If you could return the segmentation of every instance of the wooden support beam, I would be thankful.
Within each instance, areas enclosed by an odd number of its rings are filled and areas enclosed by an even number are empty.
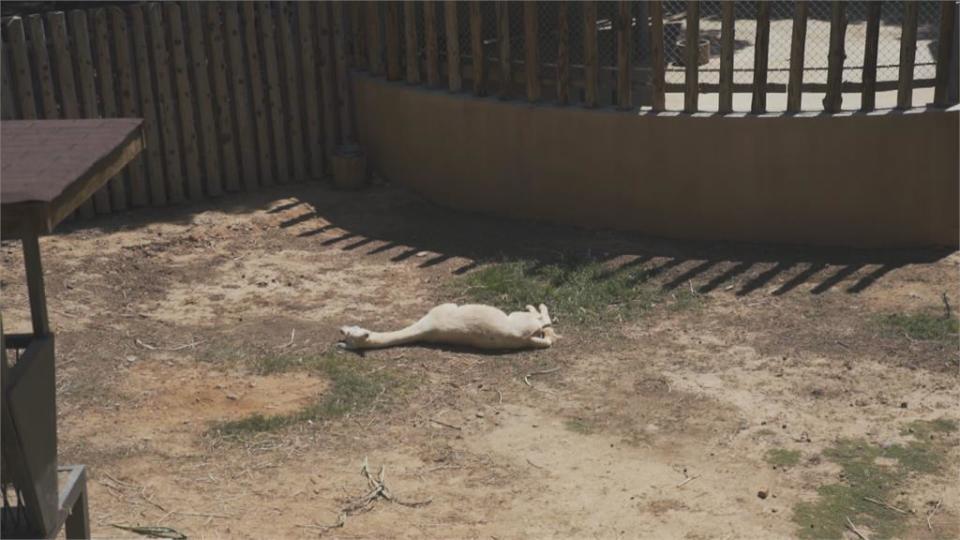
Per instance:
[[[541,90],[539,73],[540,69],[538,27],[538,15],[537,2],[530,0],[523,2],[525,65],[526,90],[528,102],[536,102],[540,100]]]
[[[842,84],[843,66],[845,58],[845,47],[844,43],[846,26],[846,19],[845,12],[846,2],[834,0],[831,6],[831,17],[828,64],[827,87],[826,95],[823,101],[824,111],[832,113],[840,111],[842,104]]]
[[[235,133],[230,103],[230,86],[228,82],[226,44],[224,40],[222,28],[221,5],[215,2],[208,2],[204,4],[206,29],[205,36],[205,46],[207,47],[213,86],[217,136],[216,140],[222,159],[223,186],[226,191],[231,192],[239,191],[241,185],[236,144],[240,137]],[[151,149],[148,143],[147,152]]]
[[[438,41],[436,14],[436,2],[428,1],[422,3],[424,15],[425,48],[426,56],[426,65],[427,85],[432,88],[440,85],[440,79]]]
[[[473,87],[474,95],[479,96],[485,96],[487,92],[487,80],[486,74],[487,72],[486,59],[483,48],[483,28],[482,19],[481,2],[475,0],[470,2],[470,22],[471,44],[471,51],[473,75]]]
[[[404,40],[405,46],[406,80],[408,84],[416,85],[420,84],[420,79],[419,50],[416,17],[416,3],[411,0],[404,0]]]
[[[798,0],[794,5],[794,12],[791,45],[787,102],[787,112],[795,113],[801,110],[803,75],[808,9],[808,0]]]
[[[172,49],[174,75],[179,113],[180,139],[183,151],[182,155],[186,168],[186,181],[189,199],[193,201],[200,201],[204,195],[201,180],[202,176],[200,164],[198,131],[195,126],[194,115],[194,96],[188,70],[182,17],[179,3],[164,3],[166,26],[169,32]],[[259,72],[259,65],[250,69]],[[256,50],[255,39],[253,49]]]
[[[898,80],[897,107],[901,109],[911,108],[912,104],[913,85],[915,61],[918,14],[919,2],[905,2],[900,45],[900,55]]]
[[[663,18],[662,1],[654,0],[648,4],[648,8],[651,22],[650,33],[651,42],[650,47],[651,60],[652,110],[662,112],[665,108],[665,64]]]
[[[866,2],[867,11],[864,56],[862,74],[861,109],[865,111],[873,110],[875,106],[879,41],[879,34],[882,4],[878,1]]]
[[[584,54],[584,106],[592,108],[597,106],[597,93],[599,69],[597,32],[597,4],[589,0],[582,2],[584,30],[583,34]]]
[[[444,9],[447,61],[448,87],[451,92],[458,92],[462,90],[462,81],[460,59],[459,29],[457,7],[457,1],[448,0],[444,2]]]
[[[497,21],[497,39],[499,51],[500,76],[499,95],[500,99],[508,99],[511,93],[510,88],[512,80],[512,68],[510,38],[509,15],[509,2],[497,2],[495,5]]]
[[[284,101],[279,70],[281,59],[277,52],[275,19],[271,2],[256,2],[256,12],[258,20],[259,38],[263,61],[266,71],[264,79],[266,86],[266,95],[267,101],[263,108],[269,112],[269,123],[272,137],[267,139],[272,146],[277,183],[284,184],[288,183],[291,179],[289,154],[285,130],[286,122],[283,107]],[[204,77],[198,77],[194,79],[199,82]],[[189,6],[194,4],[185,4]]]
[[[949,104],[948,93],[948,85],[951,68],[956,69],[955,65],[951,66],[951,59],[956,29],[956,4],[953,0],[940,2],[940,20],[936,61],[934,105],[944,107]],[[956,63],[959,59],[954,58],[952,62]]]
[[[558,36],[557,82],[557,100],[560,105],[568,105],[570,98],[570,52],[568,3],[559,1],[556,5],[558,16],[557,22]]]
[[[368,68],[371,75],[378,76],[383,75],[383,56],[381,30],[380,3],[375,1],[363,3],[366,8],[365,13],[367,46],[366,51],[368,59]]]
[[[346,25],[344,19],[343,1],[337,0],[332,3],[334,46],[337,92],[339,99],[337,100],[340,117],[341,140],[343,144],[351,144],[355,143],[352,113],[352,100],[347,63]],[[419,68],[417,68],[417,77],[419,82]]]
[[[146,24],[142,6],[134,5],[127,9],[130,18],[136,68],[136,74],[139,99],[139,109],[143,115],[145,139],[147,143],[143,153],[146,157],[146,168],[151,205],[155,207],[164,206],[167,202],[166,186],[164,180],[164,154],[162,150],[162,143],[160,121],[158,117],[150,66],[151,54],[147,39]]]
[[[385,3],[385,24],[386,46],[387,68],[387,79],[392,81],[401,79],[399,14],[400,6],[399,2],[394,1],[390,1]],[[320,3],[317,7],[320,8],[324,3]]]
[[[699,63],[698,59],[699,53],[699,11],[700,5],[698,0],[686,1],[686,46],[684,64],[685,62],[685,102],[684,111],[690,113],[698,112],[698,77]]]
[[[631,30],[632,22],[631,3],[626,0],[619,0],[617,4],[616,31],[617,57],[617,104],[619,109],[624,110],[632,108],[632,102],[630,72],[632,61],[632,51]]]
[[[109,7],[112,30],[113,46],[115,53],[115,72],[117,76],[119,113],[121,117],[142,117],[136,98],[136,75],[133,63],[133,50],[131,44],[126,15],[123,10],[117,7]],[[145,172],[146,153],[142,152],[127,167],[130,192],[131,205],[135,207],[145,207],[149,202]],[[144,134],[148,133],[144,126]]]
[[[754,56],[753,85],[751,111],[755,114],[766,113],[766,104],[769,46],[770,24],[770,2],[762,1],[757,4],[758,12],[756,26]]]

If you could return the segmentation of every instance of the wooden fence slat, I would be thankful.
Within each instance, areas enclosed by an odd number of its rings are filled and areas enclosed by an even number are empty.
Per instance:
[[[381,35],[380,8],[379,2],[374,1],[365,3],[366,11],[365,10],[366,20],[367,54],[370,74],[376,76],[383,75],[383,51]]]
[[[800,112],[802,100],[803,69],[804,65],[808,7],[808,0],[799,0],[795,3],[792,30],[787,102],[787,111],[793,113]]]
[[[499,99],[509,99],[511,94],[512,72],[509,15],[509,3],[505,2],[497,2],[495,6],[495,10],[497,21],[497,40],[499,55],[500,78],[498,92]]]
[[[114,118],[118,116],[117,98],[115,88],[116,78],[113,73],[113,64],[111,56],[111,32],[109,27],[105,9],[95,9],[93,13],[94,32],[97,61],[97,80],[99,84],[100,99],[104,118]],[[109,190],[112,211],[119,211],[128,208],[125,181],[126,174],[124,170],[110,179],[105,187]]]
[[[557,102],[561,105],[567,105],[570,100],[570,41],[568,4],[565,2],[560,2],[555,5],[558,12],[557,21],[558,43],[557,68]]]
[[[458,92],[462,90],[462,81],[460,60],[459,29],[457,14],[457,1],[448,0],[444,2],[444,13],[446,32],[448,87],[451,92]]]
[[[333,34],[337,96],[337,105],[340,117],[340,127],[341,143],[346,144],[354,144],[354,138],[350,87],[348,77],[346,43],[346,29],[344,19],[343,2],[337,0],[332,3],[333,22]],[[410,21],[416,26],[416,18]],[[419,82],[419,68],[417,68],[417,77]],[[413,50],[416,51],[416,44]]]
[[[474,0],[470,2],[469,10],[471,41],[472,76],[473,90],[475,96],[485,96],[487,93],[487,85],[486,74],[487,70],[486,61],[486,56],[483,49],[483,23],[481,7],[481,2]],[[564,4],[557,4],[561,9],[565,9]]]
[[[12,59],[13,72],[15,81],[21,119],[29,120],[38,118],[32,75],[23,23],[22,19],[18,16],[13,16],[7,23],[7,31]]]
[[[53,61],[57,71],[58,78],[59,100],[61,107],[61,115],[65,118],[79,118],[80,113],[72,60],[66,26],[66,16],[61,10],[47,14],[47,23],[48,37],[52,45]]]
[[[684,64],[685,62],[685,112],[693,113],[698,111],[698,79],[699,63],[698,58],[699,50],[699,6],[699,1],[695,0],[686,1],[686,46]]]
[[[915,2],[905,2],[900,45],[900,55],[897,100],[897,107],[901,109],[910,108],[912,104],[913,85],[916,45],[918,14],[919,3]]]
[[[196,201],[203,198],[203,194],[197,132],[195,125],[193,110],[193,92],[190,82],[187,64],[185,42],[183,32],[183,23],[179,3],[170,2],[164,4],[166,26],[169,30],[178,107],[180,121],[179,126],[180,130],[179,137],[182,147],[182,157],[186,170],[186,182],[188,190],[189,199]]]
[[[322,131],[318,95],[316,65],[314,54],[315,46],[313,39],[314,31],[312,23],[315,19],[312,15],[313,4],[308,2],[297,3],[298,28],[301,42],[301,71],[303,75],[303,87],[302,94],[304,102],[304,109],[307,137],[306,153],[309,157],[311,179],[316,180],[322,179],[324,175],[324,168]],[[371,57],[375,56],[372,49],[368,49],[368,53]]]
[[[43,118],[52,119],[60,118],[59,109],[55,94],[55,91],[42,16],[38,14],[28,15],[28,25],[33,56],[33,64],[35,69],[43,107]]]
[[[597,3],[587,0],[582,3],[584,28],[583,38],[584,48],[584,107],[597,107],[597,91],[599,71],[597,29]]]
[[[176,122],[177,115],[169,66],[172,64],[167,44],[163,16],[160,4],[149,4],[146,9],[153,56],[153,66],[156,78],[156,92],[158,116],[161,126],[166,167],[167,199],[172,203],[177,204],[185,201],[183,171]]]
[[[209,66],[204,39],[204,25],[199,3],[195,2],[184,3],[192,79],[195,85],[194,94],[200,126],[199,130],[206,191],[212,198],[222,194],[222,176],[220,164],[213,100],[209,78]]]
[[[400,4],[396,1],[386,2],[385,9],[385,32],[386,46],[387,68],[387,79],[392,81],[399,80],[401,76],[400,49],[399,14]]]
[[[538,102],[541,96],[539,46],[538,31],[539,22],[537,4],[534,0],[527,0],[523,2],[524,34],[525,70],[527,101],[532,102]]]
[[[428,1],[422,3],[424,20],[426,63],[426,74],[428,87],[435,87],[439,85],[439,60],[438,41],[435,3]]]
[[[630,75],[632,51],[631,38],[631,28],[632,24],[631,3],[625,0],[620,0],[617,5],[616,28],[617,58],[617,92],[618,108],[624,110],[632,108],[632,103]]]
[[[0,70],[2,70],[2,86],[0,86],[0,99],[2,99],[2,105],[0,105],[0,117],[4,120],[17,118],[16,106],[14,105],[12,77],[10,73],[10,63],[8,59],[8,48],[0,42]]]
[[[766,113],[766,102],[770,27],[770,2],[762,1],[757,4],[758,12],[756,24],[754,62],[753,85],[751,111],[755,114]]]
[[[119,7],[110,7],[109,11],[113,42],[114,58],[114,71],[117,77],[118,103],[118,114],[122,117],[140,117],[136,101],[135,76],[132,59],[132,50],[129,32],[125,14]],[[144,160],[142,154],[135,157],[126,169],[126,174],[130,191],[130,201],[132,207],[142,207],[147,205],[149,201],[144,173]]]
[[[259,165],[260,185],[271,186],[275,184],[273,172],[273,164],[269,131],[270,130],[261,64],[261,59],[257,36],[257,19],[255,11],[255,5],[251,2],[242,2],[241,14],[247,58],[247,63],[251,93],[251,103],[254,117]]]
[[[360,2],[350,2],[350,15],[353,68],[362,69],[368,65],[365,53],[365,48],[366,38],[364,34],[364,10]]]
[[[732,112],[734,77],[733,65],[734,59],[735,31],[735,6],[733,0],[723,0],[721,4],[721,61],[719,77],[719,104],[718,111],[723,114]]]
[[[334,78],[334,64],[330,29],[329,2],[321,2],[316,5],[317,21],[317,32],[319,47],[321,94],[323,110],[323,146],[326,163],[328,164],[328,173],[332,174],[332,162],[334,151],[338,141],[337,132],[336,89]],[[399,64],[397,68],[399,74]]]
[[[284,81],[287,115],[285,122],[288,132],[289,147],[292,158],[292,170],[295,181],[300,182],[306,181],[309,176],[306,159],[304,153],[301,106],[300,86],[298,80],[299,72],[294,37],[290,22],[293,14],[291,4],[284,1],[280,6],[279,29],[284,69]]]
[[[934,105],[944,107],[948,105],[948,86],[950,70],[951,52],[955,37],[956,27],[956,4],[953,0],[940,2],[940,20],[936,61]],[[960,59],[954,59],[955,63]]]
[[[223,24],[220,11],[221,5],[216,2],[207,2],[205,5],[206,41],[212,76],[213,89],[215,97],[213,101],[217,133],[216,141],[220,151],[224,189],[229,192],[239,191],[241,183],[236,145],[240,139],[234,130],[232,111],[232,101],[227,72],[226,44],[222,28]]]
[[[866,30],[862,75],[861,110],[869,111],[875,108],[877,73],[877,65],[879,45],[879,34],[881,18],[882,2],[866,2],[867,9]]]
[[[825,112],[838,112],[842,105],[842,85],[843,65],[845,57],[845,44],[844,46],[846,23],[845,11],[846,5],[844,1],[833,1],[831,7],[830,43],[828,61],[827,90],[823,103]]]
[[[260,35],[260,41],[263,58],[263,63],[266,68],[266,78],[267,94],[272,132],[273,153],[278,183],[285,184],[290,181],[289,163],[287,156],[287,147],[284,123],[283,98],[280,86],[279,66],[281,58],[277,55],[275,24],[271,4],[267,2],[257,2],[256,6]]]
[[[243,186],[245,190],[252,191],[258,188],[258,163],[257,159],[255,125],[250,100],[249,82],[244,53],[240,19],[236,3],[220,3],[224,13],[224,26],[228,47],[230,72],[232,76],[232,100],[236,122],[236,132],[239,143],[239,155],[243,178]]]
[[[648,4],[648,8],[650,20],[650,50],[652,98],[652,110],[662,112],[665,108],[665,63],[662,1],[654,0]]]
[[[162,150],[162,142],[151,76],[150,48],[148,47],[146,26],[142,7],[137,4],[127,9],[130,17],[135,59],[136,59],[137,81],[140,109],[144,122],[146,145],[144,151],[151,206],[163,206],[168,202],[164,180],[164,154]]]
[[[98,98],[96,90],[94,62],[86,11],[74,10],[69,13],[69,21],[73,36],[73,46],[76,56],[77,73],[80,87],[81,109],[81,117],[86,118],[97,118],[101,116],[98,106]],[[104,214],[110,212],[110,199],[108,190],[103,188],[95,192],[92,198],[92,203],[96,213]],[[90,210],[81,206],[81,217],[90,217]]]
[[[404,27],[405,49],[406,75],[406,80],[408,84],[416,85],[420,83],[420,69],[418,55],[418,40],[416,19],[416,3],[411,0],[404,0]]]

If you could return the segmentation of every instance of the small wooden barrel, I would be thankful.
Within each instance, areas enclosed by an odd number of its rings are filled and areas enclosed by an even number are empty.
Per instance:
[[[706,38],[700,38],[698,46],[698,65],[704,65],[709,63],[711,55],[710,52],[710,41]],[[678,64],[685,65],[686,55],[686,40],[682,37],[677,43]]]
[[[368,172],[366,159],[358,145],[344,145],[337,148],[334,153],[333,160],[333,177],[334,184],[337,188],[342,189],[354,190],[363,188],[367,184],[368,176]]]

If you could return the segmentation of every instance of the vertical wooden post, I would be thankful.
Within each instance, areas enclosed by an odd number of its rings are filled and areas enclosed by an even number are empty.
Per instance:
[[[400,4],[396,1],[388,1],[385,6],[385,25],[387,68],[387,79],[392,81],[399,80],[401,76],[400,53],[399,16]],[[318,8],[322,8],[322,4],[318,4]]]
[[[532,102],[539,102],[541,94],[539,49],[538,28],[538,16],[537,3],[532,0],[526,0],[523,4],[524,30],[525,70],[527,101]]]
[[[266,74],[267,96],[270,113],[270,124],[272,128],[272,135],[273,153],[278,183],[285,184],[290,181],[290,175],[285,128],[285,116],[283,106],[284,99],[280,84],[279,66],[281,59],[277,52],[275,22],[270,2],[259,2],[256,4],[261,46]]]
[[[354,133],[352,115],[351,95],[347,65],[346,30],[344,19],[343,2],[338,0],[332,3],[334,47],[337,93],[339,98],[337,102],[340,116],[341,139],[343,144],[352,144],[354,140]],[[417,76],[419,81],[419,68],[417,68]],[[415,19],[411,19],[416,28]],[[418,43],[415,38],[414,43]]]
[[[379,12],[380,6],[378,1],[365,2],[366,12],[367,51],[369,70],[371,75],[378,76],[383,75],[383,53],[381,41],[381,29],[380,14]]]
[[[632,20],[631,5],[628,0],[619,0],[617,5],[616,30],[617,56],[617,90],[618,108],[623,110],[632,108],[632,102],[630,78],[630,71],[632,62],[631,31]]]
[[[28,15],[28,25],[33,57],[33,62],[41,96],[41,102],[43,106],[43,118],[54,119],[59,118],[59,107],[56,99],[55,92],[42,16],[38,14]]]
[[[143,116],[146,146],[143,152],[146,158],[146,167],[151,204],[155,207],[163,206],[168,202],[164,180],[164,154],[162,150],[162,141],[151,74],[150,49],[147,42],[147,33],[142,5],[134,5],[127,9],[130,16],[135,59],[140,111]]]
[[[807,0],[798,0],[794,6],[794,14],[792,26],[792,32],[787,101],[787,112],[794,113],[801,111],[802,97],[803,71],[805,55],[805,43],[807,23],[808,5]]]
[[[845,10],[846,6],[844,1],[833,1],[832,5],[830,35],[830,45],[828,61],[827,91],[824,100],[824,109],[828,112],[838,112],[842,105],[842,78],[845,55],[845,48],[844,44],[846,24]]]
[[[559,1],[556,5],[558,13],[557,25],[558,35],[557,85],[557,100],[560,105],[567,105],[570,100],[570,53],[568,3]]]
[[[950,63],[956,23],[956,5],[954,0],[940,2],[940,19],[936,63],[934,105],[941,107],[947,106],[949,102],[948,95],[948,81],[951,67]],[[960,59],[954,59],[955,63]]]
[[[879,36],[882,3],[878,1],[866,2],[867,9],[866,32],[862,76],[861,109],[865,111],[873,110],[875,106]]]
[[[650,50],[651,60],[652,110],[662,112],[665,108],[665,68],[663,22],[662,1],[654,0],[648,4],[649,15],[651,20],[650,35]]]
[[[733,0],[723,0],[721,4],[722,13],[721,32],[721,62],[719,78],[719,103],[718,112],[723,113],[732,113],[733,89],[733,71],[735,36],[735,8]]]
[[[405,45],[406,67],[406,80],[408,84],[417,85],[420,83],[420,70],[418,54],[418,39],[416,19],[416,3],[411,0],[404,0],[404,31]]]
[[[897,100],[897,107],[901,109],[910,108],[912,104],[913,85],[916,45],[918,10],[919,4],[915,2],[905,2],[900,45],[900,55]]]
[[[200,128],[199,130],[206,190],[207,195],[214,197],[221,195],[223,190],[216,128],[213,109],[213,98],[208,76],[208,64],[204,39],[204,28],[199,3],[191,2],[185,4],[191,73],[195,86],[194,97],[199,118]]]
[[[168,200],[176,205],[184,201],[184,186],[179,143],[176,131],[176,114],[169,71],[170,61],[166,40],[166,33],[160,4],[150,4],[146,6],[152,49],[152,65],[156,79],[156,94],[158,109],[158,119],[161,124],[165,162],[166,181]]]
[[[470,2],[470,21],[471,43],[471,51],[473,75],[473,87],[474,95],[479,96],[486,96],[486,60],[483,48],[483,31],[481,5],[480,1],[474,0]],[[563,6],[563,3],[557,5]]]
[[[257,19],[255,11],[255,5],[251,2],[240,2],[247,57],[247,67],[249,71],[249,83],[252,99],[251,103],[253,112],[259,162],[260,185],[270,186],[275,184],[272,167],[269,131],[269,122],[264,94],[263,80],[257,34]]]
[[[118,116],[117,102],[115,90],[116,79],[113,73],[113,65],[110,53],[111,45],[110,34],[105,9],[98,9],[93,12],[94,31],[97,59],[97,79],[99,83],[100,99],[104,117],[113,118]],[[111,178],[106,186],[109,191],[112,211],[125,210],[127,206],[127,198],[124,178],[125,174],[121,173]]]
[[[206,32],[208,53],[213,81],[213,88],[216,97],[213,101],[217,124],[217,142],[221,153],[224,189],[229,192],[239,191],[241,184],[236,144],[242,139],[239,133],[234,131],[231,104],[231,93],[228,85],[226,47],[222,28],[223,24],[220,13],[221,5],[216,2],[206,2],[205,7],[206,23],[208,31]]]
[[[766,93],[769,49],[770,19],[770,2],[760,1],[758,5],[758,14],[756,24],[755,51],[754,56],[754,75],[751,111],[755,114],[766,113]]]
[[[365,24],[364,20],[364,10],[360,2],[350,2],[350,16],[353,66],[358,69],[363,69],[368,65],[365,52],[366,37],[364,33]]]
[[[337,133],[336,88],[334,80],[334,67],[329,10],[330,2],[322,2],[317,4],[316,9],[317,16],[316,25],[318,38],[320,65],[321,93],[323,110],[324,154],[328,174],[332,174],[333,155],[338,138]],[[399,78],[399,51],[397,51],[397,78]],[[399,48],[399,34],[397,36],[397,48]],[[395,29],[399,24],[399,19],[397,22]]]
[[[109,7],[112,28],[113,46],[115,53],[115,73],[117,74],[119,114],[123,117],[140,117],[139,110],[136,100],[135,76],[131,54],[132,48],[125,14],[119,7]],[[144,165],[145,161],[142,155],[138,155],[127,169],[129,181],[131,204],[134,208],[148,205],[148,198],[146,182],[144,175]],[[148,146],[152,141],[147,141]]]
[[[698,111],[698,77],[699,63],[698,59],[699,39],[699,0],[690,0],[686,2],[687,8],[686,15],[685,86],[685,112],[692,113]]]
[[[457,1],[448,0],[444,2],[447,57],[448,87],[451,92],[458,92],[462,90],[462,81],[460,60],[459,29],[457,13]]]
[[[13,119],[17,118],[16,106],[13,97],[14,92],[13,87],[12,76],[10,72],[10,63],[8,59],[8,47],[4,46],[0,41],[0,71],[2,75],[0,91],[0,100],[2,100],[2,104],[0,104],[0,117],[4,120]]]
[[[304,111],[307,135],[306,155],[310,157],[310,173],[313,180],[320,180],[324,174],[322,130],[318,97],[316,65],[314,54],[315,46],[313,39],[313,3],[305,2],[296,4],[299,34],[301,42],[301,64],[300,68],[303,78],[303,86],[302,93],[304,104]],[[368,56],[372,64],[376,55],[372,49],[368,49]]]
[[[436,17],[436,4],[430,0],[422,3],[423,8],[425,40],[427,85],[432,88],[439,85],[439,62],[438,41]]]
[[[12,16],[7,23],[7,31],[16,86],[19,107],[22,119],[30,120],[38,118],[35,96],[33,86],[33,79],[29,60],[28,49],[22,19],[18,16]],[[89,43],[87,47],[89,53]]]
[[[584,106],[592,108],[597,106],[597,92],[599,68],[597,33],[597,4],[589,0],[582,2],[584,30],[583,36],[584,52]]]
[[[66,31],[66,21],[64,12],[49,12],[47,19],[48,36],[53,46],[53,62],[56,67],[58,78],[59,95],[62,117],[67,118],[78,118],[80,114],[77,97],[72,58],[70,54],[69,41]],[[8,93],[4,99],[12,99],[12,96]]]
[[[495,7],[497,19],[497,40],[499,48],[500,78],[499,99],[508,99],[511,93],[510,88],[512,80],[512,69],[509,18],[509,2],[497,2]]]
[[[188,193],[190,200],[199,200],[203,198],[203,194],[197,131],[195,127],[193,108],[193,94],[187,67],[186,52],[183,31],[183,23],[179,4],[173,2],[164,4],[166,12],[166,25],[169,30],[173,54],[174,77],[177,89],[180,123],[180,136],[186,168]]]
[[[246,62],[244,55],[240,21],[236,3],[219,3],[224,13],[224,28],[228,46],[230,72],[232,76],[232,100],[236,122],[236,132],[239,143],[239,155],[243,177],[244,190],[252,191],[258,188],[258,170],[255,137],[255,128],[250,104],[249,83]],[[304,66],[304,78],[308,69]]]

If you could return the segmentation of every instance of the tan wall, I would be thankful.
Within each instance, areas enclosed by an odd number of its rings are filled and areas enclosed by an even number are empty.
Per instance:
[[[382,176],[415,189],[439,203],[457,208],[595,227],[611,227],[667,237],[831,245],[899,247],[958,244],[958,132],[959,112],[879,113],[874,115],[733,117],[638,114],[547,105],[535,106],[413,88],[355,75],[359,136],[372,165]]]

